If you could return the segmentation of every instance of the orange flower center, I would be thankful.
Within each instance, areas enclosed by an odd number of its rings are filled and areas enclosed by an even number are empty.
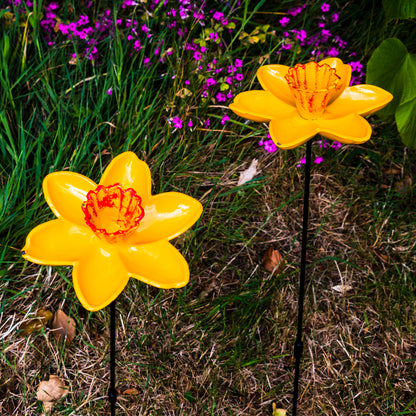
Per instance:
[[[315,62],[310,62],[304,65],[298,64],[294,67],[289,68],[288,73],[284,76],[294,96],[297,108],[300,114],[303,118],[311,120],[320,118],[329,102],[336,92],[336,88],[340,78],[336,73],[335,69],[326,64],[319,64]]]
[[[87,200],[83,202],[82,207],[87,225],[100,237],[103,237],[109,241],[113,242],[128,234],[138,227],[140,222],[144,215],[144,211],[141,205],[141,199],[132,188],[124,189],[121,185],[116,184],[109,186],[99,185],[96,189],[88,192],[87,196]]]

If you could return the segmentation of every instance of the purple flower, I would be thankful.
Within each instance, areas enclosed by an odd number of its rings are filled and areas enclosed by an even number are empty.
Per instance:
[[[324,29],[321,31],[321,35],[322,37],[324,42],[328,40],[328,38],[332,35],[330,31],[328,30]]]
[[[209,86],[212,86],[216,84],[216,82],[214,78],[209,78],[206,80],[206,84],[209,88]]]
[[[239,59],[236,59],[234,65],[237,68],[241,68],[243,65],[243,61]]]
[[[122,8],[125,8],[127,6],[134,6],[138,4],[138,3],[132,0],[125,0],[122,5]]]
[[[139,40],[136,40],[134,43],[134,49],[137,51],[141,50],[142,48],[141,44]]]
[[[318,143],[319,143],[319,147],[322,148],[327,148],[328,146],[328,142],[325,140],[319,140]]]
[[[287,25],[290,21],[290,19],[289,18],[285,16],[284,18],[283,16],[283,18],[279,20],[280,25],[283,27],[287,26]]]
[[[287,11],[287,15],[288,14],[294,17],[300,13],[301,13],[302,9],[302,7],[297,7],[293,8]]]
[[[224,14],[221,12],[216,11],[213,16],[213,19],[217,21],[222,21],[224,17]]]
[[[330,5],[326,3],[323,3],[321,7],[322,12],[328,12],[330,8]]]
[[[221,124],[224,125],[225,125],[226,122],[230,120],[229,116],[228,115],[224,115],[221,120]]]
[[[180,129],[183,127],[183,123],[182,119],[181,119],[178,117],[173,117],[172,120],[171,120],[174,127]]]
[[[300,40],[302,43],[307,37],[307,32],[305,30],[301,29],[300,31],[294,30],[293,31],[296,35],[296,39]]]
[[[191,119],[190,119],[188,123],[187,124],[188,127],[191,128],[193,127],[193,123]]]
[[[77,23],[76,24],[77,26],[81,26],[85,25],[89,23],[89,19],[88,16],[84,15],[81,15]]]
[[[331,17],[332,22],[334,23],[338,21],[339,19],[339,15],[336,13],[334,13]]]
[[[53,2],[51,2],[46,8],[47,11],[54,10],[59,8],[59,5],[57,3]]]
[[[217,101],[220,102],[224,102],[226,101],[226,97],[224,93],[218,92],[216,96]]]
[[[324,161],[323,157],[317,157],[314,161],[314,163],[318,164],[322,163],[323,159]]]
[[[362,72],[363,66],[360,61],[354,61],[352,62],[347,63],[352,67],[352,71]]]
[[[196,61],[200,60],[202,55],[201,54],[200,52],[196,51],[195,50],[193,57]]]
[[[306,157],[301,159],[300,159],[298,164],[297,167],[299,167],[303,164],[306,164]]]
[[[273,141],[272,140],[268,140],[264,142],[264,146],[265,150],[269,153],[275,153],[273,152],[277,151],[277,147]]]
[[[216,41],[220,38],[219,37],[217,32],[213,32],[209,34],[209,38],[215,42],[218,42]]]
[[[210,119],[208,119],[204,121],[204,127],[207,128],[209,127],[210,123]]]
[[[243,74],[237,74],[235,78],[236,78],[237,81],[242,81],[244,78]]]
[[[107,94],[111,96],[112,94],[112,88],[110,87],[106,92]]]
[[[339,51],[334,47],[332,47],[327,53],[327,55],[331,57],[335,57],[339,55]]]

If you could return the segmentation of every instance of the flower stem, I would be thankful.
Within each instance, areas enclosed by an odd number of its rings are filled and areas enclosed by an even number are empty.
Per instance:
[[[292,415],[296,416],[297,410],[300,365],[303,349],[302,332],[305,283],[306,257],[308,224],[309,199],[310,177],[312,140],[307,141],[306,154],[305,175],[304,184],[304,198],[303,217],[302,236],[301,259],[298,306],[298,312],[297,333],[294,348],[295,368],[293,399]]]
[[[108,398],[110,402],[111,410],[111,416],[115,416],[115,409],[117,398],[117,391],[115,387],[115,350],[116,328],[116,317],[115,319],[116,311],[116,299],[110,305],[110,386],[108,392]]]

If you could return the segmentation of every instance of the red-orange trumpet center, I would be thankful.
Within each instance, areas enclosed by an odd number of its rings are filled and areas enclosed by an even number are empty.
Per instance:
[[[336,73],[335,69],[326,64],[319,64],[315,62],[310,62],[304,65],[299,64],[289,69],[285,78],[294,96],[297,108],[301,116],[306,119],[316,119],[320,118],[329,102],[336,92],[336,88],[340,78]]]
[[[85,219],[87,224],[99,237],[103,237],[110,242],[114,242],[130,233],[138,227],[140,222],[144,215],[144,210],[141,205],[141,199],[132,188],[125,189],[119,184],[109,186],[99,185],[96,189],[88,192],[87,199],[82,205],[82,209],[85,215]]]

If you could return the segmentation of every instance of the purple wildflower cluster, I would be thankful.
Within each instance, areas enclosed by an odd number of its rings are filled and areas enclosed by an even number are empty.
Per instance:
[[[282,54],[297,47],[308,49],[311,58],[317,60],[321,60],[328,57],[336,57],[342,54],[344,62],[349,63],[352,67],[352,76],[350,85],[354,85],[362,83],[365,73],[362,71],[363,67],[359,61],[355,60],[356,53],[352,52],[347,49],[347,42],[337,35],[333,33],[333,29],[331,26],[338,22],[339,18],[339,14],[331,11],[331,5],[324,2],[320,7],[322,14],[314,21],[314,25],[308,32],[304,29],[291,28],[292,24],[295,24],[300,20],[292,18],[302,14],[307,5],[305,4],[287,11],[285,16],[278,21],[282,29],[282,42],[277,53]]]
[[[192,78],[184,81],[183,88],[192,89],[192,93],[201,97],[202,101],[225,105],[230,102],[238,91],[244,78],[242,71],[243,61],[237,58],[233,63],[224,60],[223,51],[229,37],[236,27],[236,22],[227,17],[224,12],[208,8],[206,0],[149,0],[145,3],[133,0],[124,0],[115,16],[113,10],[105,9],[96,17],[92,1],[84,0],[80,6],[78,14],[72,11],[68,14],[70,18],[64,20],[64,9],[58,1],[44,2],[43,13],[40,23],[41,33],[49,47],[69,42],[75,44],[77,53],[72,53],[68,58],[69,64],[75,64],[79,60],[87,59],[95,64],[100,64],[104,52],[101,41],[115,36],[115,32],[124,39],[127,52],[132,56],[136,55],[146,68],[154,64],[168,63],[170,71],[175,70],[178,58],[182,66],[188,66]],[[185,126],[191,128],[198,124],[207,128],[210,124],[210,120],[182,119],[177,115],[167,121],[178,131]],[[29,13],[34,4],[31,0],[8,0],[9,6],[19,13]],[[162,40],[155,31],[168,28],[172,36]],[[223,126],[230,118],[225,114],[220,121]],[[111,87],[106,94],[112,95]],[[229,10],[230,16],[234,10]]]
[[[221,104],[229,102],[234,96],[244,78],[242,73],[243,61],[239,59],[235,59],[235,61],[229,65],[223,66],[219,66],[216,59],[211,60],[204,65],[194,58],[196,62],[196,72],[203,81],[200,89],[202,100],[208,100],[215,104]],[[202,124],[205,129],[210,125],[210,119],[203,121],[189,115],[187,119],[182,119],[177,115],[167,121],[176,129],[181,129],[185,125],[192,129],[197,123]],[[224,126],[230,119],[228,115],[224,114],[219,123]],[[188,79],[184,81],[183,89],[189,88],[192,82]]]

